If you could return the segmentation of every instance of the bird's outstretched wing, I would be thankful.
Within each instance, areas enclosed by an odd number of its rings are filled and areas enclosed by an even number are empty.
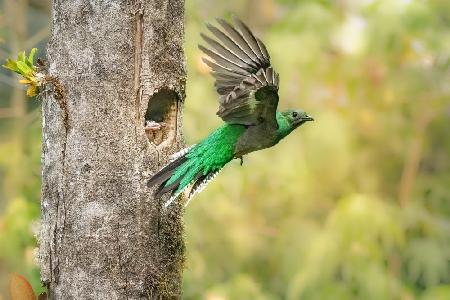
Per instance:
[[[270,63],[270,57],[264,44],[257,38],[253,34],[247,26],[237,18],[233,16],[234,26],[222,19],[217,20],[223,29],[207,24],[207,28],[211,31],[215,39],[203,34],[200,35],[209,46],[209,48],[199,45],[199,48],[209,57],[202,60],[212,69],[212,76],[216,79],[215,86],[219,95],[219,109],[217,113],[225,122],[233,124],[256,125],[265,122],[277,129],[276,114],[278,99],[279,76],[273,69]]]

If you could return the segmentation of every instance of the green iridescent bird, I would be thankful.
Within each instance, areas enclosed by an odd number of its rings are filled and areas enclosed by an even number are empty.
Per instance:
[[[165,194],[170,194],[170,198],[164,206],[168,207],[183,191],[188,196],[187,204],[192,197],[203,189],[221,170],[227,163],[236,158],[240,159],[248,153],[274,146],[282,139],[304,123],[313,120],[305,111],[297,109],[277,112],[279,81],[279,76],[271,66],[268,52],[264,44],[254,36],[247,26],[237,18],[233,18],[235,26],[221,19],[217,19],[222,29],[207,24],[207,27],[216,39],[200,34],[209,47],[198,46],[208,57],[203,60],[212,70],[212,75],[215,79],[215,86],[219,96],[219,108],[217,115],[225,121],[224,125],[214,131],[204,140],[173,155],[170,162],[149,180],[148,187],[157,186],[155,197],[159,198]]]

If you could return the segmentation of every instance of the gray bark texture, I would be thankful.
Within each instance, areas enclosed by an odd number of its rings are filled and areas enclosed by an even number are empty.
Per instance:
[[[185,58],[183,49],[184,29],[184,0],[105,0],[101,1],[83,0],[53,0],[52,33],[48,48],[48,73],[59,84],[47,85],[43,98],[43,130],[41,228],[39,236],[39,256],[42,282],[49,288],[49,299],[181,299],[181,283],[184,260],[183,228],[181,218],[182,208],[177,204],[166,210],[161,207],[164,199],[156,200],[146,185],[148,179],[167,161],[168,156],[183,146],[181,130],[182,105],[185,87]],[[147,133],[144,129],[145,120],[162,121],[165,125],[160,131]]]

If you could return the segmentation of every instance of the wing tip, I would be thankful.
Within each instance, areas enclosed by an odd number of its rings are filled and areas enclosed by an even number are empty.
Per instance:
[[[233,22],[237,23],[241,23],[244,24],[241,20],[236,14],[232,13],[231,16],[231,17],[233,21]]]

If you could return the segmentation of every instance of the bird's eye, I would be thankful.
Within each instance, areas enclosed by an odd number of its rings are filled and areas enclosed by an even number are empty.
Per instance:
[[[298,115],[298,113],[297,112],[293,112],[292,115],[295,119]]]

